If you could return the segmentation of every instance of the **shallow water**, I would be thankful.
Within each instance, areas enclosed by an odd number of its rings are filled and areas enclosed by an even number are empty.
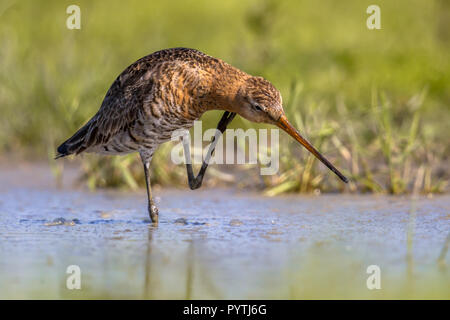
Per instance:
[[[156,192],[160,215],[158,228],[151,225],[146,214],[146,202],[144,189],[136,194],[98,191],[93,193],[69,188],[57,189],[46,183],[31,185],[24,180],[12,183],[8,174],[0,174],[0,298],[226,298],[287,298],[450,298],[447,246],[450,227],[450,196],[423,197],[413,200],[409,197],[347,196],[340,195],[263,197],[240,190],[165,190]],[[69,290],[66,286],[68,265],[78,265],[81,271],[81,290]],[[368,265],[378,265],[381,271],[381,290],[369,290],[366,285]]]

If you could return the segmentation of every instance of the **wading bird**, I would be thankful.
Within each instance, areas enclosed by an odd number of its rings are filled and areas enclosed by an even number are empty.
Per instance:
[[[299,133],[288,121],[283,110],[280,92],[268,81],[260,77],[254,77],[220,60],[193,49],[181,48],[174,48],[155,52],[138,60],[123,71],[114,82],[107,93],[98,112],[70,138],[58,147],[56,159],[62,157],[83,152],[116,155],[139,152],[145,172],[149,214],[152,222],[158,223],[158,210],[152,198],[149,169],[151,159],[158,146],[170,139],[173,132],[178,129],[187,129],[208,110],[221,110],[225,111],[217,126],[218,134],[222,134],[228,125],[237,114],[248,120],[276,125],[290,135],[312,153],[343,181],[349,181]],[[189,187],[194,190],[200,187],[208,164],[209,157],[205,157],[198,176],[194,177],[191,161],[186,161],[187,172]],[[186,160],[190,159],[189,144],[183,142]],[[209,148],[208,155],[213,153],[217,139],[213,138]]]

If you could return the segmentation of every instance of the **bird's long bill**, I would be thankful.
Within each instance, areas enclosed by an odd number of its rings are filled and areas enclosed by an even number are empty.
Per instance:
[[[323,163],[332,171],[343,181],[346,183],[348,182],[348,179],[336,168],[321,154],[304,138],[300,134],[294,127],[290,124],[285,115],[282,115],[278,121],[277,126],[286,132],[301,144],[317,158]]]

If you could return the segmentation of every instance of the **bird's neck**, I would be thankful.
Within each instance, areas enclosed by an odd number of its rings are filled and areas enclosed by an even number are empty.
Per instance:
[[[210,75],[209,81],[211,85],[209,93],[205,97],[205,101],[204,105],[205,111],[212,110],[224,110],[232,112],[236,112],[239,108],[238,97],[239,92],[246,79],[248,79],[249,75],[225,63],[223,66]]]

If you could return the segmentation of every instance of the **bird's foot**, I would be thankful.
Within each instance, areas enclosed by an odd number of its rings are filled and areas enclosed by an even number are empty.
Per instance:
[[[158,222],[158,218],[159,212],[157,208],[154,204],[150,204],[148,208],[150,218],[151,218],[152,223],[157,224]]]
[[[195,190],[201,187],[202,183],[202,179],[196,179],[192,181],[189,181],[189,186],[191,190]]]

